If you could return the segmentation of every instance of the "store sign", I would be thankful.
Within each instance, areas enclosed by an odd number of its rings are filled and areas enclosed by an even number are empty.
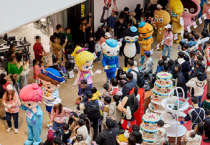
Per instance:
[[[81,3],[81,18],[84,18],[85,16],[85,4]]]

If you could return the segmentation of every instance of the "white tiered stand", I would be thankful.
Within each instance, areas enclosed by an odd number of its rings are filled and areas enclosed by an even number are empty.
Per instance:
[[[163,99],[161,102],[162,107],[166,109],[165,110],[161,115],[161,119],[166,123],[171,125],[167,130],[167,136],[170,137],[174,137],[176,138],[175,140],[175,144],[177,144],[177,138],[177,137],[181,137],[182,136],[186,133],[187,129],[183,125],[182,126],[178,120],[178,117],[174,120],[170,120],[167,116],[167,112],[172,112],[170,113],[176,114],[176,116],[181,116],[185,117],[186,115],[186,114],[182,112],[186,110],[187,110],[189,106],[189,104],[188,102],[181,108],[179,108],[179,101],[178,102],[178,107],[176,107],[180,109],[174,110],[171,109],[173,108],[169,108],[169,104],[167,104],[168,100],[170,99],[170,95],[173,95],[172,91],[176,91],[177,96],[176,96],[178,100],[179,98],[178,93],[178,89],[181,89],[183,93],[183,99],[185,95],[184,96],[184,91],[181,87],[177,87],[173,89],[172,90],[170,94],[167,98]]]

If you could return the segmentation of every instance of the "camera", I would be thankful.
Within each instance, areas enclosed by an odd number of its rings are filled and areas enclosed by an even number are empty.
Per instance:
[[[82,141],[83,140],[83,136],[81,135],[76,135],[76,140],[78,141]]]

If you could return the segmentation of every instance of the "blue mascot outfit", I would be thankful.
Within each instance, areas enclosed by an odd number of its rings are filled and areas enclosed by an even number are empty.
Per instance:
[[[107,77],[107,81],[111,79],[111,78],[115,78],[115,73],[117,70],[117,69],[119,66],[118,54],[121,46],[121,42],[117,42],[117,41],[113,39],[110,39],[106,40],[103,44],[102,42],[103,55],[102,64],[106,72]]]

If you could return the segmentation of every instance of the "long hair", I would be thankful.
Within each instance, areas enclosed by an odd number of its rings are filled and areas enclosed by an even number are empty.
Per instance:
[[[88,131],[88,134],[90,134],[90,129],[91,125],[89,120],[85,114],[82,114],[78,117],[81,119],[83,119]]]
[[[79,68],[81,71],[81,67],[83,64],[87,64],[86,63],[91,61],[94,60],[94,55],[90,52],[83,50],[85,51],[81,51],[79,50],[82,50],[82,47],[78,46],[77,46],[71,56],[74,56],[74,58],[76,62],[76,64]],[[77,52],[79,51],[80,51],[81,52]]]
[[[78,118],[78,116],[76,112],[72,112],[72,116],[69,117],[69,119],[68,123],[70,127],[74,121],[75,120],[71,117],[73,116],[77,118]]]
[[[63,106],[62,104],[59,104],[59,110],[58,114],[60,114],[62,112]],[[56,108],[54,107],[53,106],[54,112],[56,112]]]
[[[198,123],[197,126],[197,130],[196,134],[202,136],[204,132],[204,125],[202,123]]]
[[[171,30],[173,29],[169,28],[167,29],[169,30],[166,30],[168,34],[173,31]]]
[[[7,90],[5,93],[6,97],[6,101],[9,101],[13,100],[14,99],[15,91],[13,89],[12,94],[11,100],[10,100],[9,95]]]
[[[125,74],[124,73],[123,69],[120,67],[119,66],[116,77],[118,81],[119,80],[121,80],[123,79],[119,76],[121,75]]]

